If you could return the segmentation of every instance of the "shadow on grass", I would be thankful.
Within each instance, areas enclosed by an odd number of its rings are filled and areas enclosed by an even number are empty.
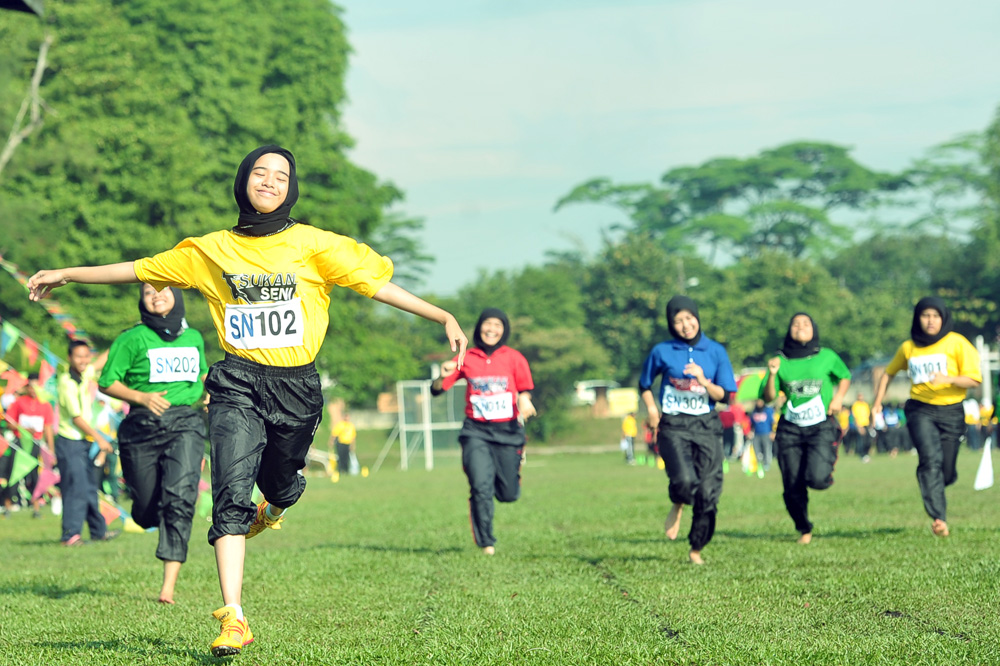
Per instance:
[[[24,583],[19,585],[0,587],[0,595],[11,594],[32,594],[49,599],[59,599],[79,594],[95,596],[113,596],[109,592],[86,586],[65,587],[46,583]]]
[[[883,527],[866,530],[839,530],[814,532],[814,538],[818,539],[835,538],[856,539],[877,536],[896,535],[910,530],[902,527]],[[779,541],[787,541],[794,536],[787,533],[777,534],[773,533],[749,532],[726,530],[719,530],[715,532],[715,537],[722,536],[735,539],[749,539]]]
[[[224,662],[210,654],[207,647],[200,649],[181,649],[173,646],[159,638],[151,638],[147,636],[136,636],[127,640],[79,641],[55,641],[34,643],[36,647],[55,650],[63,650],[75,652],[81,650],[111,652],[126,655],[133,655],[137,657],[162,657],[171,656],[188,658],[197,663],[217,665]]]
[[[314,546],[309,550],[328,549],[360,550],[362,551],[382,553],[417,554],[425,555],[427,554],[436,555],[440,555],[448,553],[457,553],[468,549],[452,546],[443,548],[391,546],[378,544],[357,544],[330,542],[330,543]]]

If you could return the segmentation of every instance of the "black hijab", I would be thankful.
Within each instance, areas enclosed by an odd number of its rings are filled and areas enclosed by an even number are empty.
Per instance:
[[[785,357],[791,359],[797,359],[809,357],[819,352],[820,348],[819,333],[817,325],[811,316],[803,312],[799,312],[794,314],[790,320],[788,329],[782,346],[780,350]],[[799,316],[806,316],[810,321],[812,325],[813,333],[811,340],[805,343],[801,343],[793,339],[791,335],[791,326],[794,319]]]
[[[950,310],[945,304],[943,300],[937,297],[926,297],[919,300],[915,307],[911,327],[911,339],[917,347],[927,347],[937,342],[953,330],[953,322]],[[933,309],[938,311],[941,316],[942,322],[940,331],[934,335],[927,334],[920,325],[920,314],[927,309]]]
[[[182,290],[170,286],[175,302],[171,311],[164,316],[160,316],[150,312],[145,305],[143,295],[145,284],[140,286],[139,309],[141,322],[159,335],[163,340],[170,342],[178,338],[187,327],[185,316],[185,310]]]
[[[238,225],[231,230],[235,233],[245,236],[267,236],[280,232],[297,222],[289,216],[298,198],[298,190],[295,161],[291,152],[276,145],[264,145],[250,152],[243,160],[238,168],[234,184],[234,195],[239,208]],[[277,209],[269,213],[261,213],[254,208],[247,194],[247,186],[250,175],[256,161],[262,156],[270,153],[281,155],[288,160],[290,170],[286,198]]]
[[[510,332],[510,327],[509,320],[505,312],[497,308],[486,308],[481,313],[474,329],[473,338],[474,345],[489,356],[506,343],[509,338]],[[498,318],[503,324],[504,329],[499,342],[494,345],[488,345],[483,342],[481,335],[481,328],[484,321],[489,318]]]
[[[666,307],[666,314],[668,327],[669,331],[674,338],[693,346],[701,339],[702,333],[699,314],[697,305],[694,300],[686,296],[680,295],[675,295],[668,303]],[[699,321],[699,330],[696,336],[691,339],[685,339],[676,331],[673,321],[677,314],[685,310],[689,311]]]

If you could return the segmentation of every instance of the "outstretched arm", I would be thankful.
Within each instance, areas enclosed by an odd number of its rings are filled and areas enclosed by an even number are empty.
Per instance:
[[[88,284],[116,284],[135,283],[139,282],[133,267],[133,262],[129,261],[115,264],[87,267],[76,267],[48,270],[41,270],[36,273],[28,280],[29,298],[35,302],[43,298],[54,289],[73,282]]]
[[[373,295],[374,300],[381,302],[440,324],[444,326],[448,341],[453,352],[458,351],[458,367],[462,366],[467,346],[468,340],[458,323],[455,317],[446,311],[425,301],[393,283],[389,282]]]

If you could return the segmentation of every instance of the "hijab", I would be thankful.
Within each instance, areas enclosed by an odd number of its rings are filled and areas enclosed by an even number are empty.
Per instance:
[[[683,295],[675,295],[668,303],[666,307],[666,313],[668,328],[673,338],[685,342],[689,345],[695,345],[701,339],[702,335],[701,324],[697,305],[693,299]],[[699,321],[699,330],[696,336],[691,339],[686,339],[682,337],[674,327],[674,319],[678,313],[685,310],[688,311]]]
[[[474,329],[473,338],[474,345],[489,356],[499,348],[506,344],[510,334],[510,327],[509,320],[505,312],[497,308],[486,308],[481,313]],[[484,321],[489,318],[498,318],[503,324],[503,333],[498,343],[494,345],[488,345],[483,342],[481,335],[481,328]]]
[[[917,347],[927,347],[939,341],[953,330],[953,322],[950,310],[945,304],[943,300],[937,297],[926,297],[919,300],[915,307],[911,327],[911,339]],[[927,334],[923,329],[920,323],[920,314],[927,309],[935,309],[941,315],[942,323],[939,332],[933,335]]]
[[[291,152],[276,145],[264,145],[250,152],[243,160],[238,168],[234,183],[234,195],[239,208],[238,224],[232,229],[234,233],[245,236],[266,236],[276,234],[297,222],[289,216],[298,198],[298,188],[295,161]],[[262,156],[270,153],[277,154],[287,159],[290,167],[286,198],[277,209],[269,213],[262,213],[256,210],[250,201],[247,192],[248,181],[255,163]]]
[[[799,359],[814,355],[820,351],[819,333],[817,325],[811,316],[803,312],[796,312],[790,320],[789,326],[780,351],[787,359]],[[812,325],[813,334],[810,341],[803,343],[797,341],[792,338],[791,331],[791,326],[794,319],[799,316],[806,316],[810,321]]]
[[[143,296],[145,284],[140,285],[139,310],[142,323],[153,330],[165,341],[170,342],[178,338],[187,327],[187,323],[185,319],[185,310],[182,291],[175,287],[170,287],[174,297],[174,305],[171,311],[163,316],[152,313],[146,307]]]

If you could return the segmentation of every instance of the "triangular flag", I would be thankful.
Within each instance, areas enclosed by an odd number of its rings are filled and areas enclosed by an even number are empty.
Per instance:
[[[44,386],[48,381],[56,372],[55,367],[46,360],[42,360],[39,370],[39,383]]]
[[[9,350],[16,342],[19,337],[19,330],[11,324],[5,321],[0,324],[0,354],[6,354]]]
[[[124,512],[109,501],[102,498],[99,501],[99,509],[107,525],[124,516]]]
[[[974,490],[984,490],[993,486],[994,480],[994,476],[991,455],[991,438],[987,437],[983,449],[983,453],[974,483]]]
[[[50,488],[60,481],[60,475],[51,469],[43,467],[39,474],[38,481],[32,493],[32,501],[36,500]]]
[[[27,355],[29,366],[33,366],[37,360],[38,354],[38,344],[32,339],[24,336],[24,344]]]
[[[38,466],[38,459],[23,451],[16,451],[14,457],[10,474],[8,480],[8,486],[12,486],[19,482],[28,474]]]

